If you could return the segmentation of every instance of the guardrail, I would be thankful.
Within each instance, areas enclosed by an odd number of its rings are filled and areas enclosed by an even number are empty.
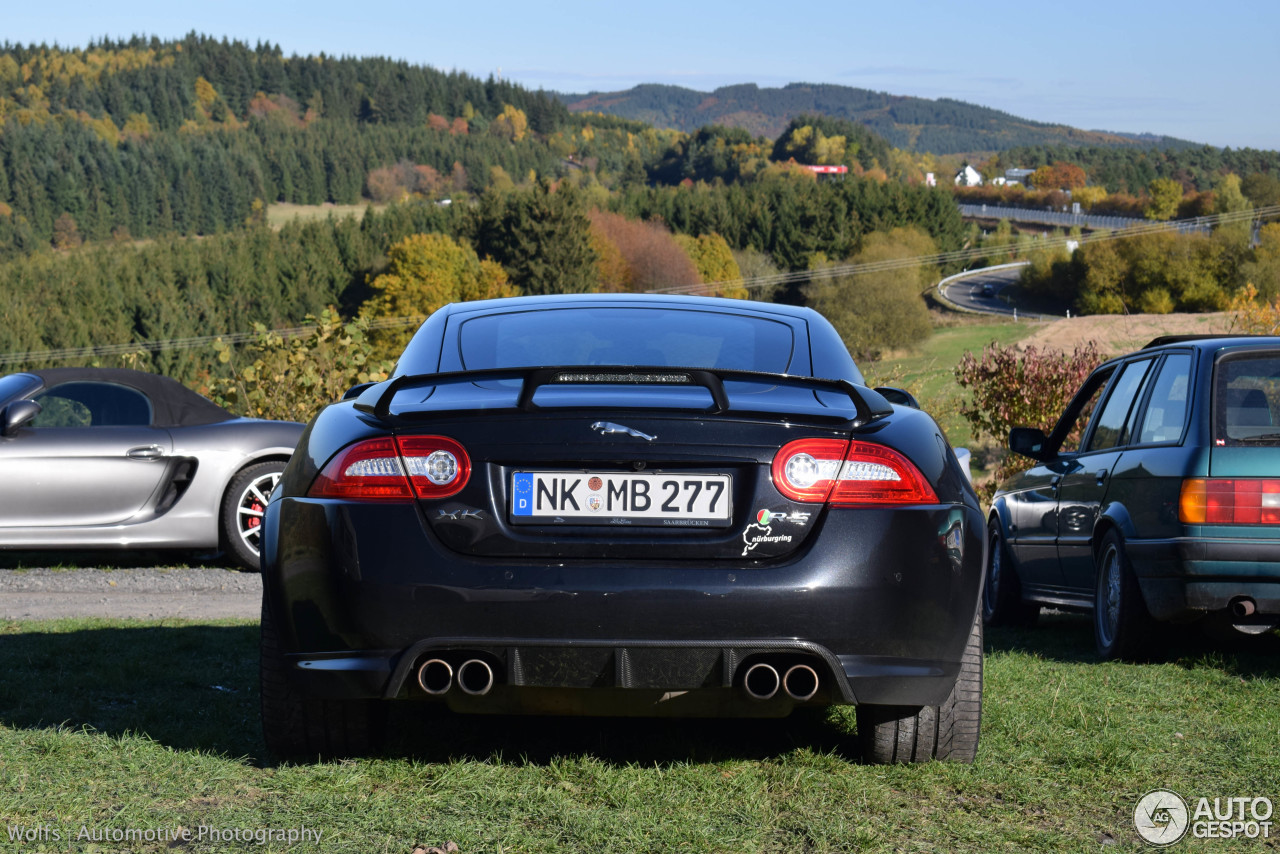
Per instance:
[[[1083,228],[1117,230],[1143,225],[1152,225],[1153,221],[1142,218],[1084,213],[1078,214],[1047,210],[983,204],[958,204],[961,214],[966,217],[997,219],[1006,219],[1013,221],[1065,226],[1078,226]],[[1197,231],[1209,232],[1211,227],[1204,217],[1184,220],[1169,221],[1166,225],[1185,233]]]

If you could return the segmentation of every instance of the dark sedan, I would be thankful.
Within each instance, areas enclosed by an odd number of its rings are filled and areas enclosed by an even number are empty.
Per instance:
[[[278,755],[342,754],[368,750],[388,702],[395,699],[443,703],[455,712],[673,716],[785,716],[797,707],[857,703],[858,732],[871,761],[972,760],[978,745],[983,654],[978,604],[984,545],[984,515],[962,468],[932,417],[868,388],[833,326],[811,310],[736,300],[628,295],[519,298],[450,305],[433,314],[410,342],[393,377],[321,412],[309,426],[266,512],[263,555],[262,708],[267,745]]]
[[[1207,619],[1249,633],[1265,632],[1280,623],[1280,405],[1280,338],[1268,337],[1159,338],[1143,350],[1104,363],[1087,379],[1050,435],[1020,427],[1011,433],[1011,450],[1036,460],[1037,465],[1002,485],[994,498],[989,521],[989,553],[982,609],[988,623],[1035,621],[1042,605],[1092,610],[1098,651],[1106,659],[1141,654],[1151,637],[1152,620],[1182,623]]]

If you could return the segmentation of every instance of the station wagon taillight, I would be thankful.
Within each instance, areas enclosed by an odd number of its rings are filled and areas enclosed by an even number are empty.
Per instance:
[[[1182,484],[1179,506],[1179,520],[1185,524],[1280,524],[1280,479],[1244,478],[1185,479]]]
[[[801,439],[786,444],[774,458],[771,471],[775,485],[784,496],[795,501],[810,503],[826,502],[836,506],[937,503],[936,494],[920,472],[904,455],[888,447],[864,442],[832,439]]]
[[[317,477],[308,492],[309,497],[338,498],[354,500],[400,502],[422,499],[447,498],[461,491],[469,479],[471,464],[465,449],[456,441],[442,436],[416,436],[410,437],[372,439],[351,445],[335,456]]]

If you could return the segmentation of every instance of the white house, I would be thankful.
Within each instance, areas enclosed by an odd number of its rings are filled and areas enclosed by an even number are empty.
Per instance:
[[[979,186],[983,184],[983,179],[980,173],[971,165],[966,165],[955,177],[954,183],[958,186]]]

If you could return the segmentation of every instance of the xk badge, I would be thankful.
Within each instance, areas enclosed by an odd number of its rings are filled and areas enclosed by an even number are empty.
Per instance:
[[[477,521],[482,521],[484,517],[481,510],[469,508],[460,508],[455,510],[449,511],[442,509],[438,510],[438,519],[454,522]]]

